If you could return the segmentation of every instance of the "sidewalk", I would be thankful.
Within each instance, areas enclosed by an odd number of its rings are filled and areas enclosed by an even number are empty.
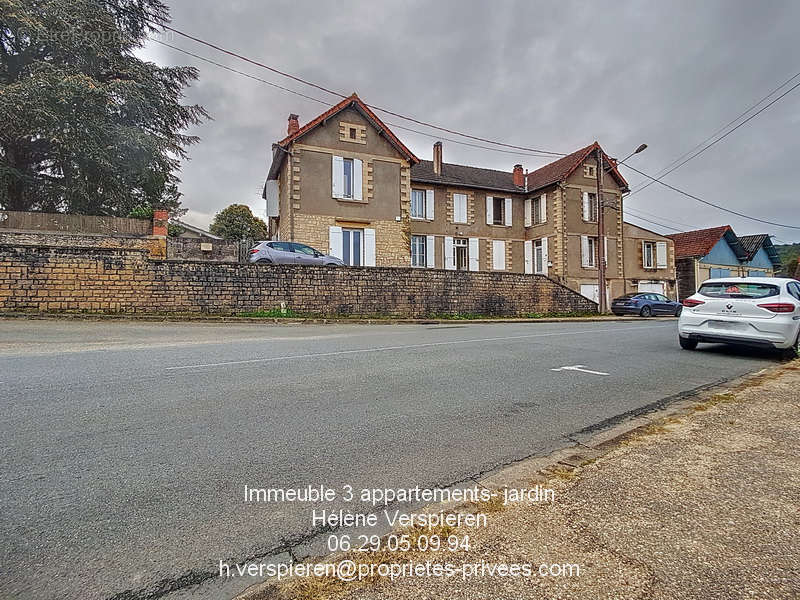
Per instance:
[[[566,458],[543,473],[522,464],[513,472],[481,482],[485,485],[534,485],[538,480],[556,491],[555,503],[481,507],[489,516],[489,526],[469,531],[473,548],[458,554],[457,562],[579,564],[580,577],[474,577],[465,581],[458,577],[403,577],[392,582],[382,577],[349,585],[336,580],[299,581],[258,587],[242,596],[251,599],[281,598],[375,600],[452,598],[467,599],[629,599],[730,598],[787,599],[800,597],[800,390],[800,360],[770,370],[727,391],[692,399],[653,423],[614,440],[583,448],[581,457]],[[453,561],[451,553],[380,555],[379,561]],[[353,560],[370,560],[362,555]],[[574,470],[566,464],[580,464]]]

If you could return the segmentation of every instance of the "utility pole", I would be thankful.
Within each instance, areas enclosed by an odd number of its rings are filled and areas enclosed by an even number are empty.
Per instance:
[[[604,241],[605,234],[604,229],[604,205],[602,193],[604,166],[603,153],[598,144],[596,151],[597,158],[596,179],[597,183],[596,190],[597,216],[598,232],[596,245],[598,277],[598,313],[603,314],[607,313],[606,290],[606,273],[605,254],[604,250],[605,246]]]

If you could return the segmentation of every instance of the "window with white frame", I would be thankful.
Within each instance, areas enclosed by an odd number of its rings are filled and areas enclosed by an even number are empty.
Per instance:
[[[589,222],[597,222],[598,214],[598,205],[596,193],[583,192],[582,216],[584,221]]]
[[[498,225],[505,225],[505,208],[506,202],[505,198],[497,197],[493,197],[493,224]]]
[[[453,196],[453,223],[467,223],[467,194],[454,193]]]
[[[426,241],[426,236],[416,235],[411,235],[411,263],[413,267],[427,267]]]
[[[532,220],[534,225],[542,224],[546,222],[546,197],[544,194],[533,198],[532,203]]]
[[[546,271],[545,266],[545,255],[544,242],[542,238],[538,240],[534,241],[533,245],[534,253],[534,273],[543,273]]]
[[[655,258],[656,250],[654,242],[649,242],[645,241],[642,245],[643,255],[643,268],[650,269],[655,268]]]
[[[425,208],[426,194],[425,190],[416,189],[412,189],[411,200],[411,217],[414,218],[424,219],[426,213]]]
[[[594,165],[584,165],[584,177],[591,178],[596,178],[597,175],[596,170],[596,166]]]
[[[334,198],[352,200],[362,200],[362,192],[363,184],[362,180],[363,170],[363,162],[359,159],[340,157],[342,156],[332,156],[332,194]]]
[[[585,236],[581,236],[581,263],[583,268],[597,268],[598,248],[597,237]]]
[[[353,198],[353,183],[354,167],[352,158],[343,158],[343,179],[344,183],[343,192],[343,196],[347,198]]]
[[[468,238],[454,238],[453,243],[454,259],[455,269],[465,271],[469,269],[469,263]]]

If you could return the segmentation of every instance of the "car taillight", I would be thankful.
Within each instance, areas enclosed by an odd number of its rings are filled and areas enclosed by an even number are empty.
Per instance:
[[[254,248],[249,250],[250,254],[254,254],[258,252],[259,250],[258,248]]]
[[[682,301],[682,305],[686,307],[694,307],[706,303],[703,301],[695,299],[687,298]]]
[[[788,303],[767,303],[763,304],[758,304],[759,307],[763,308],[775,313],[789,313],[794,312],[795,308],[794,304]]]

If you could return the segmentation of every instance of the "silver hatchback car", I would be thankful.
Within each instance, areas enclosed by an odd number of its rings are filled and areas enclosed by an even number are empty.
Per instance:
[[[340,266],[344,264],[342,260],[333,256],[325,254],[307,245],[295,242],[277,241],[265,241],[258,244],[250,250],[249,262],[265,264],[292,264],[326,266]]]

